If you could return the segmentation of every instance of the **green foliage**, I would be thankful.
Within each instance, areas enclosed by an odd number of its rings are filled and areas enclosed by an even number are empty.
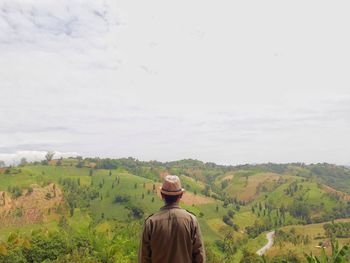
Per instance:
[[[46,234],[40,233],[35,233],[32,237],[30,241],[30,248],[23,248],[23,252],[28,262],[42,262],[46,260],[55,260],[60,255],[68,254],[70,251],[68,245],[68,241],[66,236],[58,232]]]
[[[325,251],[322,247],[321,256],[317,257],[312,255],[313,254],[305,254],[305,258],[306,258],[308,263],[345,263],[349,262],[350,258],[349,257],[350,250],[348,246],[344,246],[340,248],[338,242],[333,242],[333,240],[331,244],[332,248],[332,254],[329,256],[327,256]]]
[[[275,231],[275,237],[274,235],[275,243],[277,244],[281,247],[283,246],[285,242],[289,242],[293,244],[294,245],[305,245],[309,244],[311,240],[309,235],[297,234],[294,228],[291,228],[289,232],[284,232],[283,230],[279,230]]]
[[[138,243],[138,234],[141,229],[139,224],[132,223],[130,224],[116,224],[113,229],[113,234],[102,232],[97,232],[89,228],[82,232],[78,232],[72,229],[68,232],[62,230],[53,232],[35,231],[30,236],[26,236],[11,234],[6,243],[0,245],[0,262],[9,263],[36,263],[47,262],[66,263],[70,262],[81,263],[86,263],[99,262],[104,263],[113,262],[135,262],[137,254],[136,254]]]
[[[9,186],[8,188],[8,192],[10,192],[11,193],[13,198],[17,198],[21,196],[22,194],[22,190],[17,186]]]
[[[267,259],[264,257],[259,256],[255,253],[253,253],[245,249],[244,249],[242,253],[243,254],[242,259],[238,262],[241,263],[267,263]]]
[[[289,251],[287,254],[283,255],[276,256],[270,259],[269,258],[269,263],[299,263],[303,262],[298,256],[293,253],[294,252]]]
[[[308,204],[304,202],[295,200],[291,205],[289,208],[290,214],[295,217],[300,218],[303,220],[304,220],[309,223],[311,223],[310,218],[310,209]]]
[[[90,201],[95,199],[99,197],[99,192],[95,189],[91,187],[79,185],[79,183],[75,180],[68,178],[63,178],[65,179],[60,179],[59,182],[63,187],[63,189],[65,193],[66,200],[71,210],[75,208],[80,208],[89,207],[90,203]]]
[[[114,201],[116,203],[126,203],[130,201],[130,196],[116,195]]]
[[[129,205],[125,207],[131,211],[130,215],[135,218],[138,219],[142,218],[144,214],[144,212],[140,207],[132,206],[134,205]]]
[[[260,234],[266,231],[271,230],[274,226],[273,227],[273,222],[269,221],[263,222],[265,223],[260,223],[257,221],[255,221],[255,222],[253,225],[249,226],[246,227],[246,231],[249,237],[251,238],[255,238]]]
[[[326,224],[323,226],[326,234],[329,237],[345,238],[349,238],[350,236],[350,222],[337,222],[339,223]]]

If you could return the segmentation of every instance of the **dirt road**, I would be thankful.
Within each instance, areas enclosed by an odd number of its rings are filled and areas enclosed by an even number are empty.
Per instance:
[[[267,232],[266,237],[268,241],[268,243],[256,252],[257,254],[261,256],[262,255],[269,249],[272,247],[273,243],[273,237],[275,233],[275,231],[272,231],[268,233]]]

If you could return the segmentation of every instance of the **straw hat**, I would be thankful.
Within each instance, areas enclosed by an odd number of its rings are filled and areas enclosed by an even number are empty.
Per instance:
[[[161,193],[162,193],[166,195],[179,195],[185,191],[186,190],[182,188],[181,183],[181,182],[178,176],[174,175],[168,175],[164,177],[164,179],[161,189],[160,187]]]

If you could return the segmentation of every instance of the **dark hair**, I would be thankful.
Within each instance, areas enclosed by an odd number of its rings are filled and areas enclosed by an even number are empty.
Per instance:
[[[178,198],[182,196],[182,194],[178,195],[168,195],[162,194],[162,196],[167,204],[171,204],[176,202]]]

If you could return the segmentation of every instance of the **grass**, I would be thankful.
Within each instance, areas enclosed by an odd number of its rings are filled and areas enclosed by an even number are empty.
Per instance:
[[[181,175],[180,178],[182,185],[183,189],[184,187],[186,191],[190,191],[192,192],[196,191],[199,194],[205,187],[204,183],[199,181],[197,181],[190,177],[183,175]]]
[[[264,186],[268,189],[272,189],[273,184],[282,176],[272,173],[258,173],[254,174],[248,173],[240,173],[238,174],[234,174],[233,178],[230,181],[229,185],[224,190],[227,195],[235,197],[239,200],[246,201],[251,201],[257,198],[259,193],[258,192],[258,186]]]
[[[80,210],[82,209],[77,208],[73,210],[75,211],[74,212],[73,216],[68,219],[68,223],[71,227],[79,232],[79,231],[83,232],[87,230],[92,222],[92,220],[88,213],[85,211]]]
[[[246,209],[243,210],[239,212],[234,215],[233,222],[238,225],[242,231],[244,231],[245,227],[252,225],[253,225],[256,220],[258,220],[258,217],[254,214]]]

